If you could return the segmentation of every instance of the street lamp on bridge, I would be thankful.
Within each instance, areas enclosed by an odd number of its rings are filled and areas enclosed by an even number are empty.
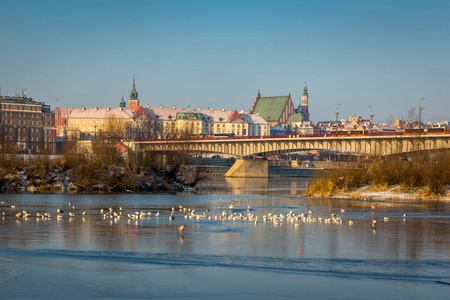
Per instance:
[[[338,108],[341,104],[337,104],[335,115],[336,115],[336,137],[338,133],[338,117],[339,113]]]
[[[369,105],[370,110],[371,108],[370,118],[370,122],[371,126],[370,130],[371,129],[370,131],[372,131],[373,127],[373,115],[374,117],[373,111],[373,107]]]
[[[422,105],[422,101],[426,100],[424,99],[426,98],[421,98],[419,102],[419,108],[418,106],[419,114],[419,132],[421,128],[421,112],[423,109]]]

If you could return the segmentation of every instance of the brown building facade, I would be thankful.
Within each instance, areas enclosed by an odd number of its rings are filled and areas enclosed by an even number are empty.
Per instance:
[[[22,92],[22,96],[18,96],[17,91],[15,97],[5,96],[0,97],[0,146],[2,150],[18,151],[22,153],[55,153],[56,147],[56,131],[54,125],[54,113],[51,112],[50,107],[43,102],[38,102],[31,98],[27,98],[26,92]]]

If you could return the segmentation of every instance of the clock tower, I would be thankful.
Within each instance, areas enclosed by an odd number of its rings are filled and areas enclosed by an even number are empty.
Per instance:
[[[136,91],[135,84],[135,76],[133,76],[133,87],[130,93],[130,98],[128,101],[128,108],[131,109],[136,109],[139,105],[138,92]]]

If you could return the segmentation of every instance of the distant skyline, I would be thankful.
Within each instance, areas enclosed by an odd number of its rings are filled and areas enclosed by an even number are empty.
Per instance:
[[[132,87],[134,72],[141,105],[205,108],[249,110],[259,89],[262,96],[278,96],[291,94],[294,105],[298,106],[305,82],[309,87],[311,121],[335,120],[336,107],[339,103],[340,119],[356,115],[368,119],[373,106],[374,122],[384,122],[389,118],[406,118],[411,107],[418,107],[423,97],[423,122],[450,120],[450,1],[364,1],[298,1],[144,1],[86,0],[68,1],[0,0],[0,88],[9,95],[26,88],[29,96],[55,107],[107,106],[118,107],[122,96],[127,100]]]

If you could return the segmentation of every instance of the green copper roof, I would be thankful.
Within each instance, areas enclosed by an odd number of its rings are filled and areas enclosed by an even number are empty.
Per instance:
[[[258,102],[252,114],[258,114],[267,121],[272,122],[277,122],[281,116],[284,109],[288,102],[289,96],[282,96],[278,97],[261,97]],[[268,118],[269,115],[269,120]]]
[[[194,111],[188,108],[178,112],[176,115],[176,119],[192,119],[203,120],[204,118],[203,114],[199,112]]]
[[[294,114],[293,114],[288,117],[287,122],[303,122],[303,118],[302,114],[298,113]]]

